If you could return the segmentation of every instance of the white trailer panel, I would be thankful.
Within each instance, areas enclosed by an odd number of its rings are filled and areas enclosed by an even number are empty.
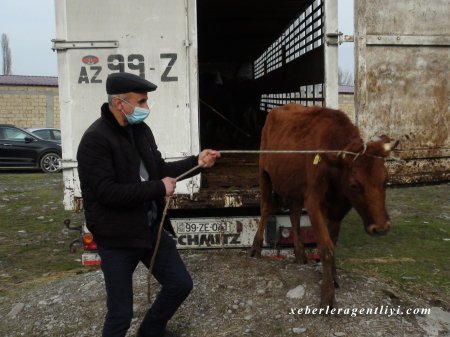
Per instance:
[[[198,124],[197,107],[190,104],[192,98],[198,96],[197,79],[196,56],[196,39],[195,28],[188,31],[188,27],[197,27],[194,21],[191,25],[188,20],[195,20],[195,7],[189,8],[192,14],[188,16],[187,3],[183,0],[163,1],[159,0],[139,1],[138,5],[133,5],[133,13],[129,16],[130,4],[119,0],[97,0],[93,6],[92,1],[85,0],[73,1],[60,0],[55,2],[57,16],[56,38],[53,46],[58,52],[59,82],[61,109],[61,122],[63,150],[63,170],[65,185],[65,207],[73,210],[75,199],[81,197],[76,168],[76,153],[79,142],[86,128],[100,116],[100,105],[107,100],[105,82],[108,74],[121,71],[135,73],[158,85],[158,90],[149,94],[150,101],[154,101],[151,114],[146,121],[152,128],[163,155],[168,161],[197,153],[199,149],[198,135]],[[196,177],[177,184],[177,192],[190,194],[198,191],[200,178]]]

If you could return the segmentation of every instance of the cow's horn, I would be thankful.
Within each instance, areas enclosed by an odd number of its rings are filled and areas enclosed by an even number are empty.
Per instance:
[[[392,148],[392,145],[390,143],[387,143],[383,144],[383,147],[386,152],[390,152]]]

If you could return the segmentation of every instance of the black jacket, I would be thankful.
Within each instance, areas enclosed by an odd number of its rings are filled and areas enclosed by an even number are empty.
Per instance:
[[[158,209],[158,215],[157,224],[159,224],[165,201],[165,188],[161,179],[167,176],[176,177],[197,165],[198,161],[197,157],[193,156],[174,162],[165,162],[157,148],[154,137],[149,127],[144,123],[123,127],[119,125],[110,110],[106,102],[101,109],[101,116],[87,129],[82,138],[77,152],[78,170],[81,185],[86,223],[89,230],[93,233],[95,241],[100,245],[114,247],[150,247],[156,232],[156,224],[150,228],[147,216],[147,212],[152,201],[156,202]],[[140,164],[142,160],[150,176],[148,181],[142,182],[140,176]],[[173,229],[168,218],[164,224],[164,228],[173,233]]]

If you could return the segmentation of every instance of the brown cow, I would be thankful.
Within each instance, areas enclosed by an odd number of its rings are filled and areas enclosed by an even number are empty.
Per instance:
[[[297,261],[306,261],[303,246],[299,238],[299,229],[300,213],[303,206],[307,209],[312,225],[321,256],[323,275],[321,290],[321,307],[333,307],[335,303],[334,288],[337,284],[335,257],[334,252],[342,220],[352,207],[356,209],[363,221],[366,232],[370,235],[379,235],[387,233],[390,227],[389,218],[385,208],[385,192],[388,176],[383,159],[388,156],[392,148],[389,137],[384,136],[376,141],[366,143],[362,141],[358,130],[343,112],[320,107],[305,107],[293,103],[274,109],[269,113],[262,133],[261,150],[327,150],[352,152],[357,155],[339,153],[285,154],[275,154],[261,153],[259,166],[261,197],[261,220],[250,252],[251,256],[260,257],[264,231],[272,206],[272,194],[274,193],[290,203],[290,215],[294,236],[294,250]]]

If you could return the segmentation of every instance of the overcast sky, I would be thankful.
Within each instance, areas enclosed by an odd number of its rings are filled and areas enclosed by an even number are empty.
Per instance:
[[[57,76],[57,62],[56,53],[51,50],[52,45],[51,41],[55,36],[55,23],[54,0],[0,0],[0,34],[5,33],[9,37],[9,41],[12,57],[12,72],[16,75]],[[345,34],[353,34],[353,0],[339,0],[339,29]],[[353,43],[348,43],[340,46],[339,51],[339,65],[344,70],[349,70],[353,72]]]

